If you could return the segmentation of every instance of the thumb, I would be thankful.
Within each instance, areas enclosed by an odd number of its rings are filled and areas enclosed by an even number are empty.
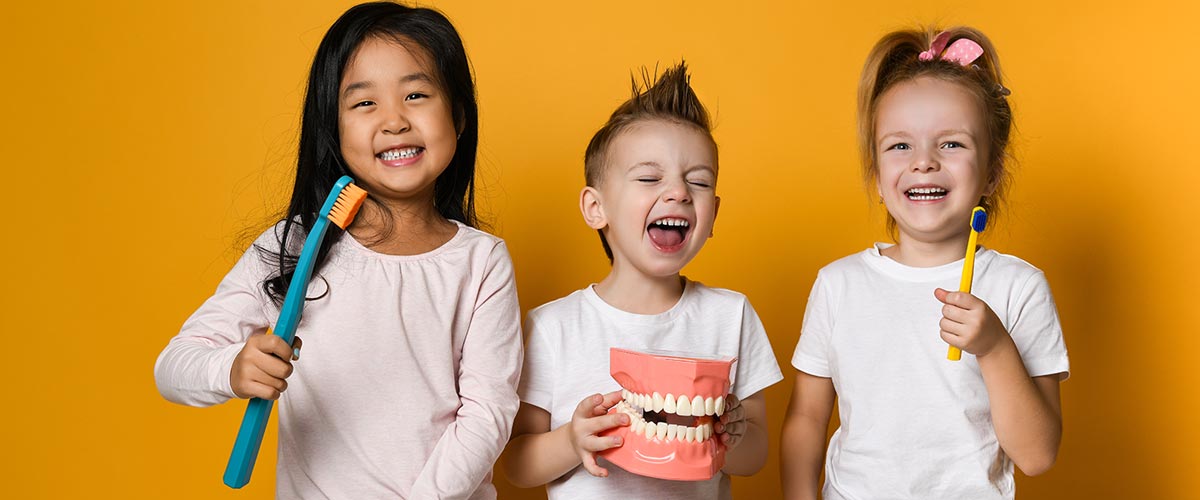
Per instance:
[[[938,300],[943,303],[948,303],[947,298],[951,292],[941,288],[937,288],[934,290],[934,294],[937,299]]]

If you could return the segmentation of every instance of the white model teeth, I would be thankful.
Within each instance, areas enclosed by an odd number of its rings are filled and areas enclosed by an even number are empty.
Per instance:
[[[635,408],[647,411],[662,412],[684,416],[701,416],[722,415],[724,411],[724,397],[712,398],[713,397],[703,398],[697,395],[690,398],[685,395],[676,396],[672,394],[662,395],[656,392],[649,394],[641,394],[622,389],[622,398],[629,407]]]
[[[689,227],[689,223],[686,219],[672,218],[665,218],[654,221],[652,224],[653,225],[668,227]]]
[[[714,435],[713,423],[707,423],[696,426],[687,426],[662,422],[648,422],[642,416],[641,410],[631,405],[625,400],[616,405],[616,410],[629,416],[630,420],[629,430],[632,434],[641,436],[648,440],[671,441],[677,440],[692,443],[702,443]]]
[[[421,148],[417,147],[409,147],[411,148],[395,149],[389,150],[382,153],[378,156],[385,161],[393,161],[401,159],[405,159],[414,157],[421,152]]]

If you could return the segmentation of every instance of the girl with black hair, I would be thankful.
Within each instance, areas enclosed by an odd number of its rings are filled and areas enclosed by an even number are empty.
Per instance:
[[[278,497],[376,498],[495,498],[489,475],[507,439],[518,404],[516,386],[522,358],[519,310],[511,260],[503,241],[478,229],[473,200],[478,121],[474,84],[462,42],[452,24],[438,12],[381,2],[354,6],[338,19],[323,38],[312,64],[304,106],[295,183],[286,215],[256,241],[160,355],[154,371],[160,392],[171,402],[206,407],[235,398],[279,398]],[[330,231],[321,247],[298,335],[305,338],[304,361],[299,363],[300,341],[291,346],[268,332],[275,322],[301,246],[334,182],[349,174],[369,197],[345,233]]]

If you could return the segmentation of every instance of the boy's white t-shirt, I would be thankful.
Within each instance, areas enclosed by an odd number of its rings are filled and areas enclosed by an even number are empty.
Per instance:
[[[1010,499],[1014,498],[1013,464],[1000,448],[992,423],[987,391],[976,358],[965,351],[959,363],[946,360],[948,345],[939,337],[942,303],[935,298],[934,289],[958,290],[963,260],[932,268],[908,267],[880,254],[888,245],[881,244],[834,262],[820,270],[809,299],[800,338],[792,360],[793,367],[812,375],[831,378],[837,394],[841,425],[830,440],[826,457],[824,499]],[[977,251],[972,294],[987,302],[1011,335],[1031,376],[1062,374],[1065,380],[1070,365],[1054,301],[1043,273],[1021,259],[980,247]]]
[[[738,360],[731,375],[731,392],[742,400],[783,379],[782,373],[760,320],[744,295],[724,289],[710,288],[696,282],[686,281],[684,292],[673,308],[659,315],[643,315],[625,312],[604,302],[591,286],[532,310],[526,324],[529,335],[519,393],[522,401],[546,410],[551,415],[551,430],[568,423],[579,403],[588,396],[622,389],[609,373],[609,348],[616,347],[640,351],[665,350],[711,356],[736,356]],[[609,471],[609,478],[595,477],[579,466],[547,485],[549,499],[592,499],[605,500],[653,497],[660,500],[730,499],[730,483],[727,475],[719,473],[707,481],[691,482],[662,480],[635,475],[598,456],[598,463]]]

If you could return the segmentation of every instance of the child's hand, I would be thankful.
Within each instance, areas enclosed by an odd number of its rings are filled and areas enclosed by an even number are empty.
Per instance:
[[[939,288],[934,292],[937,299],[945,304],[942,309],[943,317],[939,324],[941,329],[941,338],[949,344],[978,357],[983,357],[1008,338],[1008,333],[997,316],[985,302],[969,293],[952,292]]]
[[[723,414],[714,426],[714,430],[720,437],[727,449],[731,450],[739,444],[746,430],[745,413],[740,401],[734,394],[728,394],[725,398],[725,409]]]
[[[251,336],[235,358],[230,373],[230,382],[235,395],[244,399],[255,397],[268,400],[276,400],[287,387],[286,378],[291,375],[293,368],[291,361],[298,360],[302,342],[299,337],[294,338],[293,347],[289,347],[282,338],[272,334],[257,334]]]
[[[619,412],[608,414],[608,410],[619,402],[622,396],[619,390],[605,395],[595,394],[581,401],[568,425],[568,436],[573,449],[580,458],[585,469],[594,476],[607,477],[608,471],[597,464],[594,453],[622,445],[622,439],[618,436],[597,436],[596,434],[613,427],[630,425],[629,416]]]

